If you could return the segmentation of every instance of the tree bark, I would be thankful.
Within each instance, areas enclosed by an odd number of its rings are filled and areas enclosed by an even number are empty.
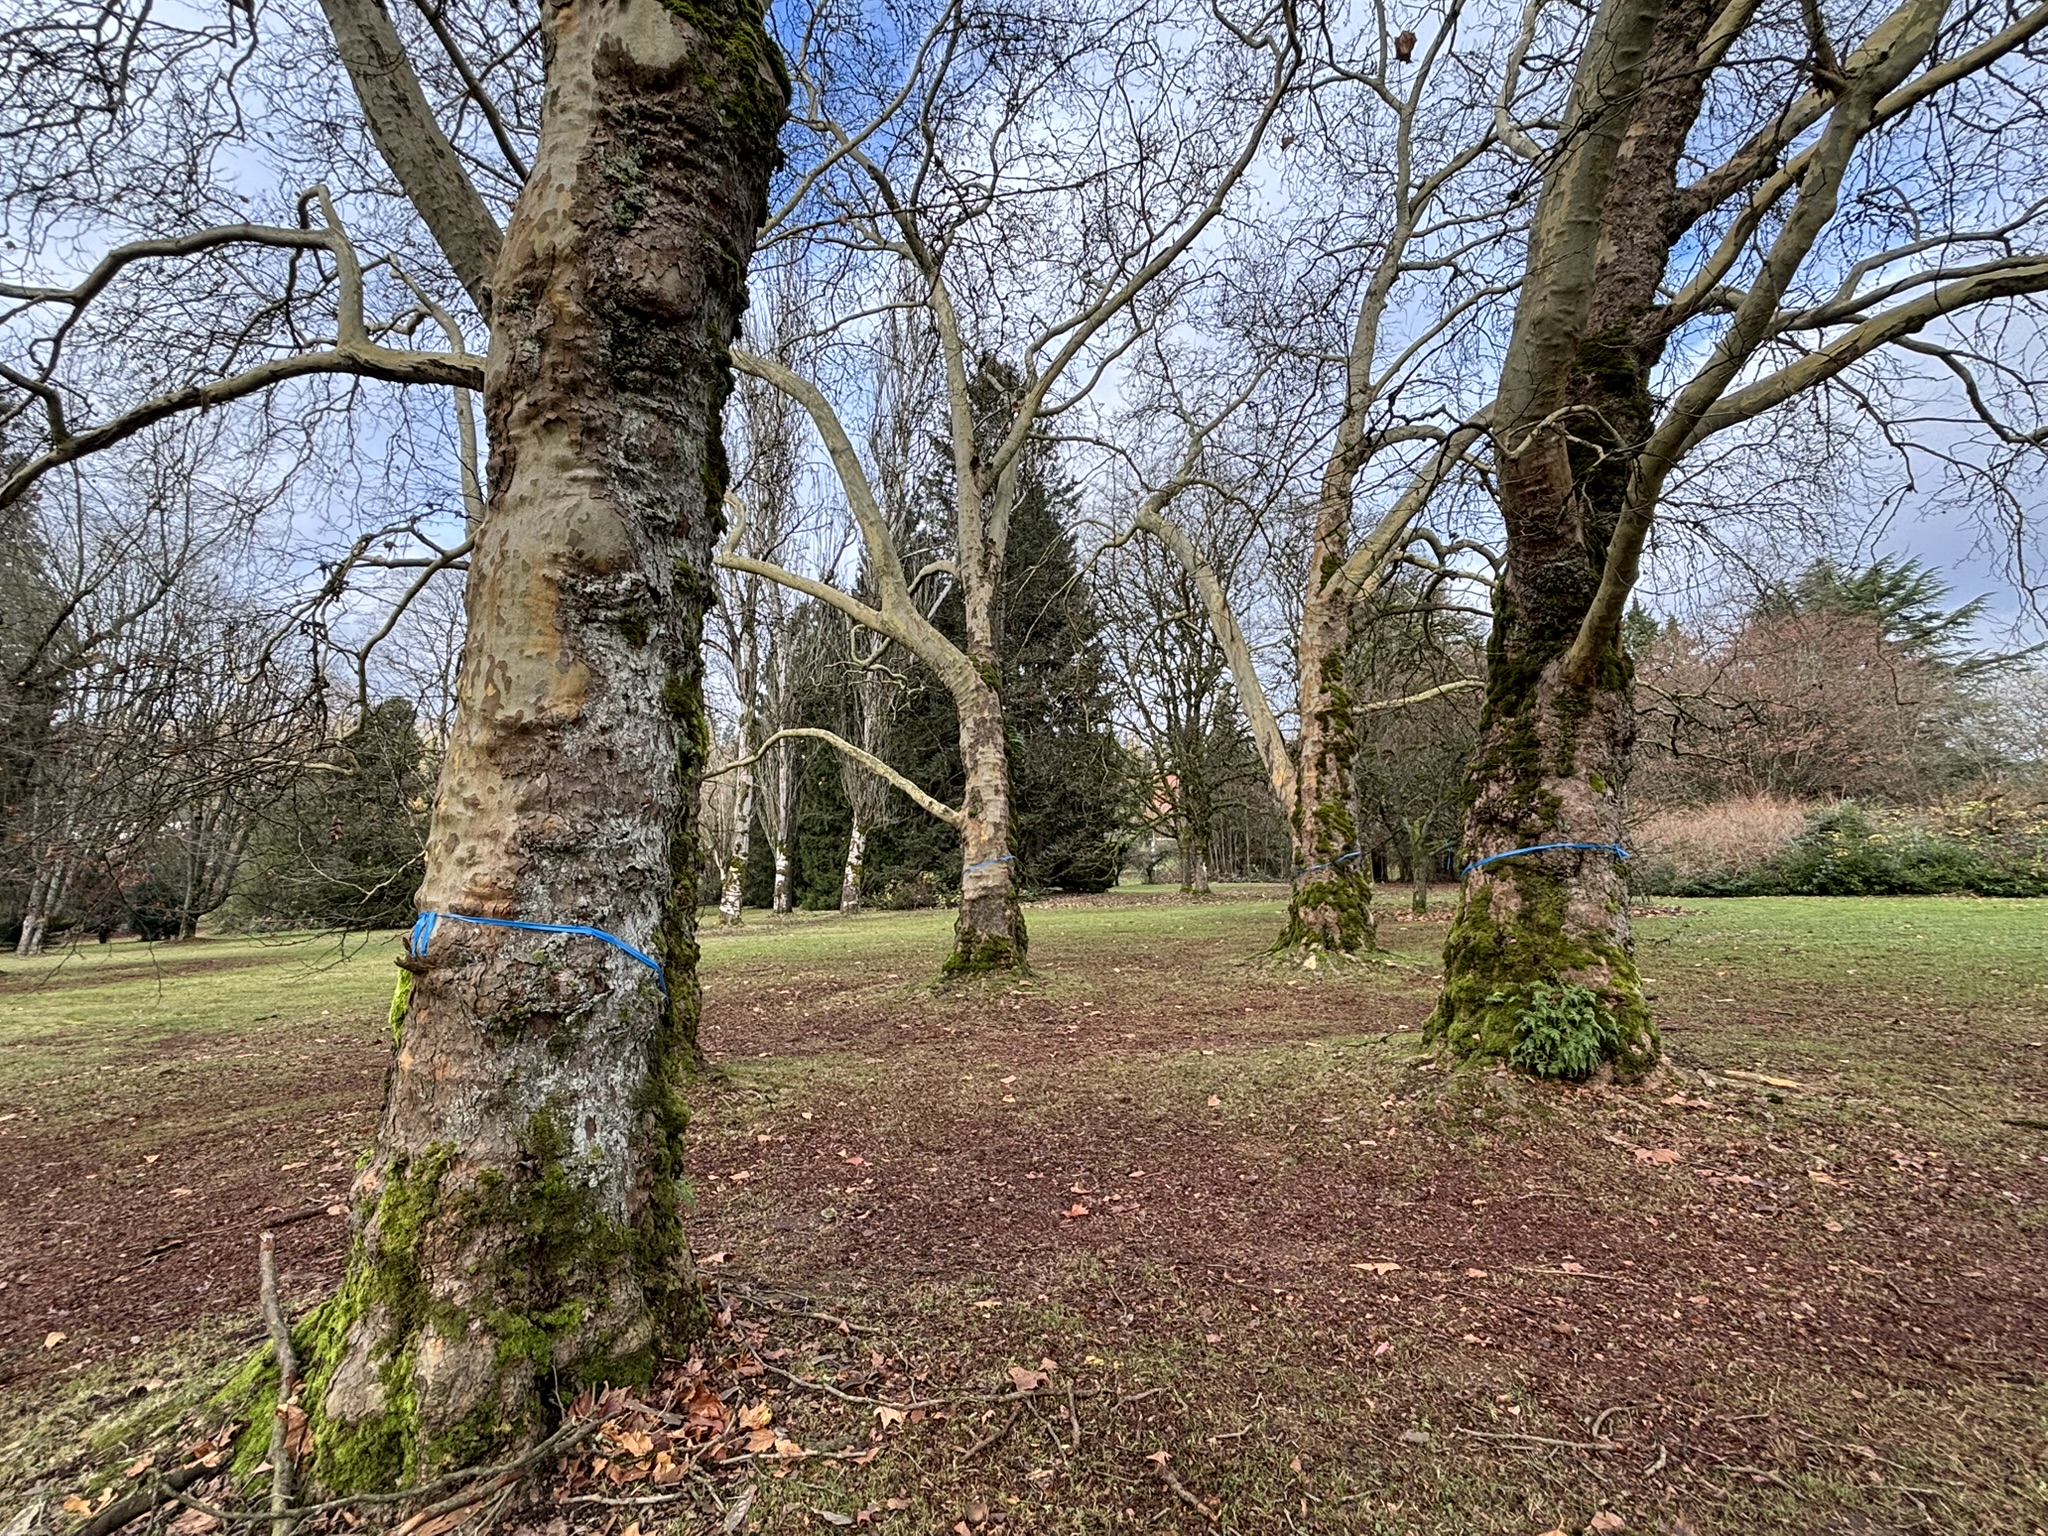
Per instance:
[[[745,873],[751,852],[751,833],[756,783],[753,771],[751,766],[738,770],[741,776],[735,793],[735,825],[724,868],[720,904],[720,926],[736,926],[742,923]]]
[[[1357,847],[1351,780],[1355,735],[1344,667],[1351,640],[1351,596],[1338,579],[1350,553],[1352,467],[1334,461],[1326,473],[1304,603],[1298,660],[1300,737],[1291,820],[1295,872],[1287,922],[1274,949],[1350,953],[1374,948],[1371,867]]]
[[[1626,892],[1617,855],[1623,829],[1621,792],[1633,739],[1632,669],[1616,632],[1606,635],[1591,668],[1566,664],[1591,609],[1639,452],[1656,422],[1649,380],[1668,338],[1656,304],[1676,229],[1677,175],[1706,80],[1696,60],[1718,8],[1709,0],[1605,0],[1577,72],[1563,149],[1545,178],[1494,425],[1499,498],[1507,534],[1505,567],[1496,590],[1481,738],[1469,776],[1464,855],[1473,860],[1545,844],[1590,844],[1495,861],[1467,876],[1446,945],[1444,988],[1429,1028],[1459,1056],[1503,1059],[1544,1076],[1642,1075],[1660,1050],[1633,958]],[[1578,1043],[1559,1053],[1560,1031]]]
[[[840,911],[844,914],[859,912],[861,905],[861,886],[867,829],[857,815],[851,826],[848,851],[843,869]]]
[[[780,846],[772,849],[774,874],[773,881],[772,911],[777,915],[787,915],[792,911],[791,861],[788,851]]]
[[[709,750],[698,650],[725,475],[718,420],[786,87],[757,10],[736,0],[598,0],[544,11],[549,67],[540,150],[493,273],[492,347],[485,392],[491,444],[490,501],[472,554],[458,704],[427,853],[422,911],[595,927],[658,957],[668,981],[614,946],[584,934],[541,934],[443,919],[406,967],[392,1011],[399,1032],[377,1144],[354,1189],[354,1240],[341,1290],[305,1325],[306,1397],[315,1415],[313,1476],[332,1488],[386,1487],[529,1440],[581,1385],[646,1381],[662,1353],[701,1329],[704,1314],[680,1220],[684,1111],[678,1087],[693,1048],[696,1008],[694,903],[670,873],[693,862],[698,778]]]
[[[963,867],[955,946],[944,967],[948,975],[1022,968],[1026,964],[1027,938],[1015,881],[1008,755],[1000,697],[994,687],[985,683],[961,695],[956,693],[965,781],[962,835]]]

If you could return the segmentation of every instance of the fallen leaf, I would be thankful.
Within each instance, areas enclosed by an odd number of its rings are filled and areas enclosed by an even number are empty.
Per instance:
[[[722,1250],[711,1254],[699,1256],[695,1262],[701,1267],[706,1267],[722,1265],[728,1261],[729,1254]]]
[[[170,1192],[173,1198],[181,1198],[190,1196],[195,1192],[190,1188],[177,1188]],[[187,1514],[195,1514],[200,1512],[187,1510]],[[174,1526],[182,1522],[184,1517],[180,1517],[180,1522],[174,1522]]]
[[[1625,1523],[1619,1515],[1603,1510],[1594,1515],[1589,1524],[1589,1532],[1608,1532],[1625,1530]]]
[[[125,1469],[124,1476],[130,1479],[137,1478],[154,1465],[154,1454],[144,1454]]]
[[[1661,1165],[1673,1164],[1679,1160],[1680,1155],[1675,1149],[1663,1148],[1637,1148],[1634,1153],[1635,1159],[1639,1162]]]
[[[1075,1202],[1071,1207],[1062,1213],[1065,1219],[1077,1219],[1089,1217],[1091,1213],[1089,1208],[1079,1202]]]
[[[1390,1341],[1383,1340],[1376,1345],[1372,1353],[1375,1359],[1390,1352],[1393,1346]]]
[[[775,1448],[777,1443],[777,1437],[772,1429],[757,1429],[750,1432],[743,1443],[745,1451],[755,1454],[765,1453]]]
[[[772,1409],[764,1403],[747,1406],[738,1413],[736,1420],[738,1427],[752,1430],[765,1428],[772,1423],[773,1417]]]
[[[218,1517],[201,1510],[188,1508],[166,1527],[167,1536],[202,1536],[220,1528],[222,1522]],[[431,1532],[423,1530],[408,1533],[408,1536],[439,1536],[440,1532],[450,1529],[455,1521],[435,1527]],[[460,1518],[466,1518],[471,1511],[465,1510]]]
[[[842,1527],[854,1525],[857,1517],[821,1508],[814,1508],[813,1512],[829,1525],[836,1527]]]
[[[79,1515],[89,1515],[92,1511],[92,1505],[82,1497],[76,1494],[65,1496],[60,1507],[64,1513]]]
[[[1809,1172],[1809,1177],[1814,1183],[1836,1187],[1848,1187],[1845,1181],[1838,1179],[1823,1171],[1815,1170]]]
[[[1208,1097],[1207,1102],[1207,1107],[1220,1107],[1222,1101],[1219,1096],[1213,1094]]]
[[[876,1419],[883,1426],[906,1423],[907,1415],[906,1410],[886,1405],[878,1405],[875,1410]]]
[[[1170,1453],[1164,1450],[1160,1450],[1149,1454],[1145,1459],[1158,1465],[1164,1467],[1171,1459]]]
[[[53,1331],[45,1335],[42,1347],[47,1351],[55,1348],[66,1341],[68,1335],[62,1331]]]
[[[1035,1390],[1045,1385],[1048,1378],[1047,1373],[1040,1371],[1034,1371],[1018,1366],[1013,1366],[1008,1369],[1008,1375],[1016,1390],[1020,1393]]]
[[[1386,1261],[1375,1261],[1377,1262],[1353,1263],[1349,1267],[1379,1275],[1384,1275],[1401,1270],[1402,1266],[1397,1263]]]

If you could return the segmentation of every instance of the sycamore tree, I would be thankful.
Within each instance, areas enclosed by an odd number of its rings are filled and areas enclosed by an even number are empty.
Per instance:
[[[1770,452],[1772,422],[1808,409],[1859,412],[1891,442],[1929,441],[1934,461],[1973,472],[1998,504],[2040,438],[2037,295],[2048,289],[2048,187],[2042,182],[2048,94],[2038,52],[2048,8],[1906,0],[1880,8],[1706,0],[1605,0],[1585,26],[1541,156],[1542,182],[1490,419],[1490,467],[1507,536],[1493,616],[1480,744],[1469,775],[1463,857],[1473,862],[1447,944],[1445,986],[1430,1028],[1460,1058],[1503,1059],[1546,1075],[1641,1074],[1658,1058],[1658,1040],[1632,957],[1621,860],[1622,798],[1635,721],[1622,624],[1663,504],[1714,451]],[[1923,402],[1948,382],[1965,422],[1916,427],[1916,417],[1948,414]]]
[[[942,804],[881,763],[867,763],[959,833],[962,880],[950,972],[1010,969],[1026,963],[1027,937],[1018,897],[1017,815],[1002,695],[1005,573],[1013,514],[1031,457],[1079,416],[1183,273],[1247,173],[1299,74],[1300,46],[1292,4],[1195,15],[1170,6],[1108,7],[1072,0],[999,25],[951,3],[885,26],[817,10],[794,60],[793,183],[763,232],[764,258],[789,269],[811,294],[817,332],[803,369],[762,354],[736,353],[735,365],[801,405],[836,476],[860,552],[842,581],[813,577],[747,553],[737,538],[719,555],[721,566],[770,578],[830,606],[921,663],[952,699],[965,787],[959,806]],[[868,357],[880,344],[885,314],[903,311],[933,340],[942,379],[933,422],[945,450],[946,545],[936,559],[913,566],[886,515],[871,457],[859,449]],[[942,633],[920,596],[942,576],[963,608],[962,637]],[[847,26],[859,28],[866,58],[848,61]],[[996,398],[976,381],[1001,374],[1015,382]]]
[[[375,0],[329,0],[187,24],[138,5],[16,13],[5,27],[9,204],[22,234],[2,282],[7,420],[40,435],[0,485],[0,506],[197,411],[238,407],[247,439],[221,475],[270,474],[294,435],[309,453],[351,448],[330,484],[412,429],[413,405],[380,385],[480,392],[490,472],[464,548],[467,620],[455,711],[425,856],[420,905],[439,920],[414,936],[392,1013],[396,1042],[383,1119],[354,1191],[353,1245],[339,1293],[300,1326],[314,1479],[338,1488],[385,1486],[535,1435],[578,1382],[642,1380],[703,1318],[681,1222],[682,1071],[695,1023],[693,866],[696,781],[708,749],[699,646],[725,478],[719,415],[788,88],[753,4],[605,0],[527,18],[482,4],[396,20]],[[518,932],[507,921],[576,926],[578,932]]]
[[[1189,346],[1159,352],[1153,432],[1193,458],[1154,463],[1122,537],[1146,536],[1172,555],[1195,585],[1265,767],[1270,791],[1292,826],[1295,868],[1288,917],[1275,949],[1292,955],[1347,954],[1374,946],[1371,868],[1352,809],[1352,770],[1361,718],[1404,700],[1356,698],[1345,674],[1358,614],[1398,572],[1478,567],[1443,529],[1483,438],[1491,391],[1483,366],[1494,318],[1518,282],[1514,238],[1527,219],[1535,146],[1523,121],[1540,108],[1529,61],[1543,7],[1478,14],[1455,2],[1419,36],[1385,10],[1329,20],[1285,120],[1276,194],[1242,220],[1247,259],[1222,274],[1223,292],[1195,322],[1211,355],[1205,363]],[[1255,506],[1278,558],[1290,563],[1292,667],[1284,678],[1261,669],[1251,607],[1271,600],[1241,580],[1250,567],[1210,541],[1195,519],[1176,516],[1174,487],[1194,474]],[[1203,425],[1158,430],[1176,417]]]

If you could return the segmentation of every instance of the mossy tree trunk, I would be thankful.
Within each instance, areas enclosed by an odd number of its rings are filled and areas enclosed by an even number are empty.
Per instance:
[[[754,231],[761,217],[785,86],[758,14],[745,0],[667,8],[657,0],[598,0],[543,12],[549,72],[540,148],[492,276],[492,344],[485,394],[491,441],[491,495],[471,563],[458,709],[428,845],[423,911],[599,927],[663,961],[669,992],[646,965],[596,938],[441,921],[402,979],[395,1056],[375,1149],[355,1188],[355,1235],[342,1287],[305,1328],[305,1401],[315,1420],[313,1478],[333,1488],[386,1487],[530,1438],[581,1384],[645,1381],[660,1355],[702,1326],[702,1307],[680,1220],[684,1111],[678,1090],[696,1023],[694,901],[671,872],[694,866],[696,785],[709,748],[698,649],[725,472],[717,434]]]
[[[1465,857],[1473,861],[1514,849],[1569,842],[1611,845],[1622,842],[1620,785],[1634,734],[1628,667],[1617,649],[1590,685],[1563,676],[1562,664],[1599,575],[1593,554],[1554,498],[1551,518],[1536,517],[1524,497],[1534,489],[1519,476],[1503,476],[1503,502],[1511,506],[1508,570],[1498,590],[1487,698],[1464,832]],[[1446,945],[1444,990],[1431,1026],[1460,1057],[1499,1057],[1548,1073],[1548,1059],[1530,1055],[1524,1039],[1531,1010],[1550,990],[1571,983],[1596,994],[1612,1029],[1600,1043],[1602,1056],[1625,1073],[1638,1073],[1655,1060],[1657,1046],[1631,953],[1626,893],[1619,862],[1611,852],[1580,849],[1522,855],[1486,865],[1467,876]]]
[[[1351,538],[1353,465],[1337,454],[1326,471],[1304,604],[1298,657],[1300,731],[1290,818],[1295,869],[1287,921],[1275,949],[1346,954],[1375,948],[1370,864],[1359,850],[1351,800],[1355,733],[1344,665],[1352,638],[1352,591],[1343,578]]]
[[[1701,47],[1718,10],[1712,0],[1604,0],[1580,60],[1559,150],[1546,173],[1492,428],[1507,555],[1495,595],[1486,701],[1468,791],[1462,855],[1469,861],[1555,842],[1603,846],[1526,854],[1488,864],[1466,877],[1446,945],[1444,988],[1430,1027],[1459,1057],[1504,1059],[1545,1075],[1582,1077],[1605,1068],[1627,1078],[1648,1071],[1660,1050],[1633,959],[1620,845],[1623,833],[1621,790],[1634,740],[1630,665],[1620,645],[1619,622],[1592,618],[1615,533],[1657,411],[1648,386],[1670,335],[1658,299],[1672,247],[1687,226],[1679,180],[1687,137],[1702,105]],[[1558,1030],[1584,1035],[1560,1053]]]

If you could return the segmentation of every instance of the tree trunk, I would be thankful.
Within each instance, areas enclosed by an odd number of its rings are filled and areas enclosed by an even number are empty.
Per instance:
[[[755,782],[752,767],[738,770],[740,777],[735,798],[735,828],[725,864],[720,904],[720,926],[738,926],[742,921],[743,897],[746,870],[751,851],[751,832],[754,808]]]
[[[1355,744],[1349,692],[1342,673],[1350,638],[1349,599],[1330,596],[1322,589],[1344,560],[1349,508],[1338,531],[1320,531],[1303,617],[1300,650],[1300,740],[1295,805],[1292,812],[1293,888],[1287,922],[1275,949],[1348,953],[1375,948],[1370,865],[1357,845],[1351,802],[1351,767]]]
[[[1184,892],[1202,896],[1210,893],[1209,840],[1205,833],[1189,827],[1180,843]]]
[[[1660,1048],[1633,960],[1626,891],[1616,853],[1622,834],[1621,790],[1633,741],[1632,672],[1615,623],[1589,637],[1598,647],[1566,664],[1589,614],[1639,459],[1658,414],[1649,383],[1668,340],[1658,301],[1673,240],[1690,222],[1680,211],[1686,147],[1704,97],[1700,50],[1724,9],[1712,0],[1607,0],[1578,66],[1564,147],[1547,170],[1494,419],[1499,504],[1507,532],[1505,569],[1496,589],[1481,737],[1469,778],[1464,850],[1468,860],[1551,843],[1592,844],[1503,859],[1467,876],[1446,945],[1444,988],[1429,1027],[1459,1056],[1501,1059],[1543,1076],[1638,1078],[1654,1064]]]
[[[840,909],[843,915],[858,912],[861,906],[861,881],[864,864],[866,829],[857,816],[851,826],[848,852],[843,870]]]
[[[1607,1063],[1624,1078],[1638,1076],[1656,1060],[1658,1046],[1632,956],[1626,893],[1617,856],[1606,848],[1622,840],[1621,788],[1635,731],[1629,665],[1618,644],[1611,646],[1596,677],[1581,684],[1561,666],[1597,585],[1602,541],[1584,537],[1586,501],[1575,495],[1562,444],[1551,454],[1541,444],[1506,465],[1500,482],[1509,533],[1507,569],[1498,588],[1480,743],[1467,783],[1471,798],[1462,842],[1469,861],[1545,844],[1586,843],[1600,846],[1517,855],[1467,875],[1446,945],[1444,989],[1429,1028],[1459,1056],[1501,1058],[1543,1076],[1583,1078]]]
[[[403,974],[392,1012],[400,1028],[377,1144],[354,1189],[355,1237],[340,1292],[306,1324],[304,1400],[315,1417],[313,1475],[331,1488],[388,1487],[532,1438],[582,1385],[645,1382],[662,1353],[701,1329],[704,1314],[679,1215],[685,1112],[678,1092],[697,1011],[693,902],[672,876],[694,860],[697,786],[708,744],[698,647],[725,474],[718,419],[783,100],[780,70],[753,6],[707,0],[680,14],[650,0],[543,8],[549,62],[541,144],[493,276],[492,351],[485,392],[491,444],[491,495],[471,563],[457,714],[440,783],[420,899],[422,911],[592,926],[659,957],[669,985],[632,955],[587,934],[539,934],[442,918]]]
[[[16,958],[27,958],[40,955],[43,951],[50,907],[54,904],[51,898],[52,887],[56,877],[52,861],[41,862],[32,877],[25,904],[21,930],[17,937]]]
[[[1028,940],[1015,882],[1015,862],[1011,847],[1011,808],[1008,754],[1000,699],[994,687],[982,684],[958,705],[961,750],[965,771],[962,880],[954,949],[944,966],[948,975],[1025,967]]]
[[[791,858],[785,849],[777,847],[772,850],[774,875],[773,882],[772,912],[778,915],[787,915],[792,911],[791,868]]]
[[[1424,846],[1428,822],[1415,822],[1408,825],[1408,848],[1406,859],[1411,885],[1411,915],[1420,916],[1427,914],[1433,858]]]

